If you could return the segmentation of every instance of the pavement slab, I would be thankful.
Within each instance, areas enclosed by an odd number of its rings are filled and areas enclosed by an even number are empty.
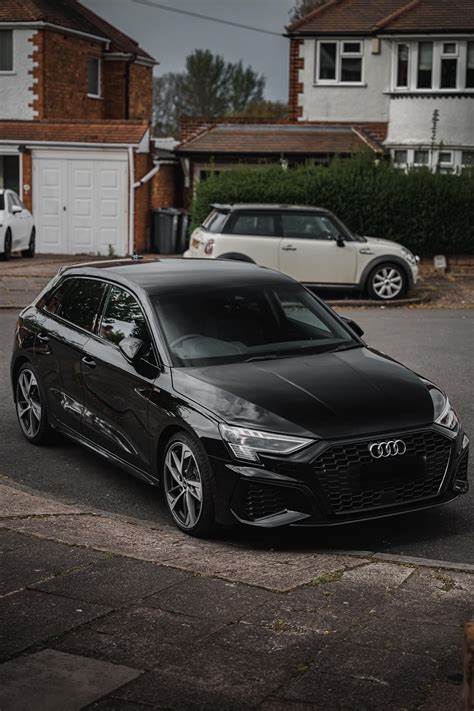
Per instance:
[[[106,614],[110,608],[30,590],[23,590],[0,599],[0,617],[2,621],[0,631],[0,661],[5,660],[17,653],[41,641],[45,641],[52,637],[72,628],[79,626],[96,617]]]
[[[176,585],[183,582],[192,576],[173,568],[160,566],[155,564],[121,557],[114,557],[109,560],[105,560],[99,563],[31,586],[42,591],[99,604],[117,607]]]
[[[78,711],[85,706],[139,676],[140,671],[124,666],[115,665],[105,662],[67,654],[53,650],[46,649],[35,654],[19,657],[0,666],[0,708],[4,711],[63,711]]]
[[[0,483],[0,525],[4,525],[6,519],[25,516],[40,516],[81,513],[80,509],[71,505],[62,503],[54,499],[49,499],[40,495],[32,494],[21,489],[13,487]]]
[[[122,611],[117,611],[89,625],[60,637],[52,643],[54,648],[77,654],[104,659],[113,663],[122,664],[126,662],[135,667],[145,669],[152,669],[174,660],[183,662],[200,641],[223,626],[220,621],[209,621],[150,608],[136,606]]]

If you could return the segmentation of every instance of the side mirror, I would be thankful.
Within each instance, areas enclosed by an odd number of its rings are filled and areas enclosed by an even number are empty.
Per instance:
[[[11,211],[13,215],[18,214],[22,212],[23,210],[23,208],[18,205],[13,205]]]
[[[357,336],[361,337],[364,335],[364,331],[360,325],[355,321],[354,320],[343,317],[343,319],[348,326],[352,329]]]
[[[131,337],[120,340],[119,347],[125,357],[130,363],[134,363],[140,356],[143,353],[145,344],[141,339]]]
[[[336,242],[337,246],[340,247],[345,247],[345,241],[342,235],[339,234],[337,237]]]

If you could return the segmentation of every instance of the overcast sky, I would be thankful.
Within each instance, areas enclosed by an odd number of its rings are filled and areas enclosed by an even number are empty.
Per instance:
[[[83,3],[138,41],[140,45],[161,62],[154,72],[159,73],[182,71],[185,57],[196,48],[205,48],[222,55],[230,62],[241,59],[267,78],[265,98],[287,100],[288,75],[288,39],[281,37],[268,35],[218,24],[138,4],[130,0],[82,0]],[[162,0],[163,4],[177,8],[201,13],[276,32],[282,32],[289,19],[288,13],[295,0]]]

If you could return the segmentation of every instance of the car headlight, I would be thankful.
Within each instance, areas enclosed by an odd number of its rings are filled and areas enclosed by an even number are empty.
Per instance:
[[[459,421],[456,413],[454,409],[451,405],[448,397],[440,390],[431,383],[425,381],[430,393],[433,404],[434,412],[434,422],[453,431],[457,429],[459,425]]]
[[[309,439],[237,427],[220,424],[219,429],[222,437],[229,447],[236,458],[251,461],[258,461],[258,453],[288,455],[310,444],[313,440]]]
[[[415,266],[418,262],[419,261],[411,251],[404,247],[402,247],[401,250],[404,257],[411,265]]]

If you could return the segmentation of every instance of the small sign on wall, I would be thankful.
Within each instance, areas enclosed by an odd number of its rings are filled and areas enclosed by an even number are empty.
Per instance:
[[[443,255],[436,255],[434,258],[434,264],[435,270],[439,273],[443,274],[446,272],[447,266],[447,261],[445,256]]]

